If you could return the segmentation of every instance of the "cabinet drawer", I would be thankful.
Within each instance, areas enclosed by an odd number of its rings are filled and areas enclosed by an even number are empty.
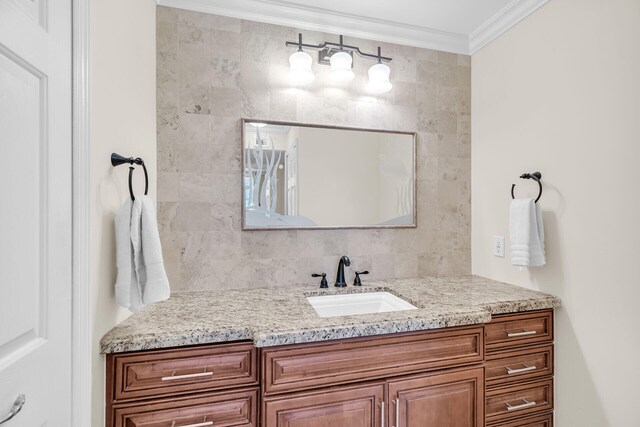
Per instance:
[[[529,380],[549,375],[553,375],[553,345],[544,345],[525,349],[494,353],[486,356],[485,371],[487,386],[492,386],[506,384],[521,380]]]
[[[262,384],[265,394],[313,388],[357,381],[361,381],[406,373],[411,373],[452,366],[483,362],[483,331],[481,327],[473,327],[450,330],[414,333],[374,338],[363,338],[326,343],[317,343],[301,346],[264,349],[262,353]]]
[[[219,392],[179,398],[154,400],[150,403],[141,403],[114,408],[113,427],[202,427],[213,426],[218,427],[247,426],[257,426],[257,406],[259,389],[256,387],[248,390],[239,390],[232,392]]]
[[[500,349],[534,343],[549,341],[553,340],[553,310],[544,310],[546,311],[530,312],[518,314],[494,316],[493,320],[485,326],[485,337],[488,350]]]
[[[532,416],[533,417],[520,418],[516,420],[507,421],[503,423],[493,424],[489,427],[553,427],[553,413],[548,413],[548,414]]]
[[[384,383],[375,383],[358,386],[346,386],[312,392],[300,392],[281,397],[273,397],[264,399],[262,415],[262,427],[341,427],[362,426],[372,427],[382,425],[382,418],[384,410]]]
[[[486,396],[486,412],[488,421],[504,420],[516,417],[521,417],[527,414],[553,410],[553,379],[544,380],[487,391]]]
[[[173,394],[257,384],[257,352],[251,343],[242,343],[238,344],[219,344],[186,348],[133,353],[114,356],[110,365],[113,372],[113,396],[115,401],[159,396]]]

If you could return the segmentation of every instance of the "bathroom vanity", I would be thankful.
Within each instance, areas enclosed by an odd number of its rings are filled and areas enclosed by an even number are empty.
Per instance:
[[[560,302],[550,295],[471,276],[452,278],[405,279],[371,283],[359,289],[323,291],[308,287],[181,293],[132,317],[103,337],[102,349],[107,355],[107,427],[165,426],[186,427],[225,426],[313,427],[320,426],[551,426],[553,405],[553,310]],[[304,299],[312,294],[388,291],[418,307],[414,310],[321,318]],[[236,311],[236,294],[245,293],[244,310]]]

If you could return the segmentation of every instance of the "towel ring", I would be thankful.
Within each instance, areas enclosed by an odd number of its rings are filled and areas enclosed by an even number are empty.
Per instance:
[[[148,195],[148,185],[149,187],[148,172],[146,166],[143,159],[139,157],[135,158],[131,157],[127,158],[116,153],[112,153],[111,158],[111,164],[115,167],[127,163],[131,165],[136,164],[142,166],[144,172],[145,180],[145,188],[144,195]],[[129,167],[128,185],[130,196],[132,201],[134,201],[135,197],[133,189],[133,173],[135,168],[132,166]]]
[[[539,189],[539,193],[536,199],[535,198],[535,202],[536,204],[539,200],[542,194],[542,185],[540,181],[542,176],[540,172],[535,172],[533,173],[526,173],[521,175],[520,178],[523,179],[532,179],[538,183]],[[514,190],[516,185],[512,183],[511,192],[512,199],[515,199]]]

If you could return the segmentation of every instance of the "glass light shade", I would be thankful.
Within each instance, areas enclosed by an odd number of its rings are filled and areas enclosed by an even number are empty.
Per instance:
[[[312,57],[307,53],[302,51],[298,51],[290,55],[289,61],[290,65],[289,76],[290,80],[295,84],[302,85],[310,83],[314,78],[311,68],[312,62]]]
[[[369,68],[368,73],[369,78],[369,82],[367,88],[369,92],[376,94],[380,94],[385,93],[391,90],[392,86],[389,78],[390,72],[390,68],[385,64],[381,63],[377,63]]]
[[[337,52],[332,55],[330,59],[331,70],[330,74],[330,78],[336,81],[345,82],[354,78],[354,74],[351,68],[352,64],[352,57],[346,52]]]

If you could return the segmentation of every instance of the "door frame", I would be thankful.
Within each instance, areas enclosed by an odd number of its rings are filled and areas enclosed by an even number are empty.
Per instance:
[[[90,96],[90,0],[72,0],[72,121],[72,191],[73,215],[72,220],[73,240],[72,269],[73,273],[72,288],[72,331],[71,366],[72,370],[71,387],[72,396],[71,407],[71,427],[82,427],[91,425],[92,370],[91,365],[92,359],[90,309],[91,285],[90,278],[90,112],[89,106]]]

